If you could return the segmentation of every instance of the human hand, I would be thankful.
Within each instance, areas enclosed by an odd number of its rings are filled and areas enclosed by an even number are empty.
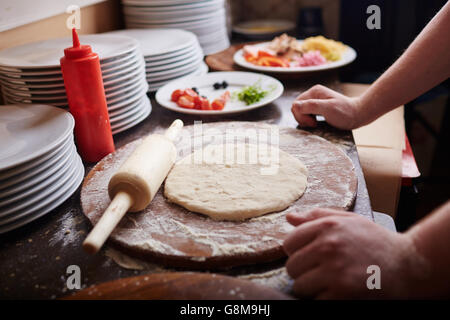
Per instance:
[[[288,213],[287,220],[296,227],[289,235],[284,242],[284,249],[289,257],[286,264],[287,273],[295,280],[293,290],[296,295],[306,298],[331,299],[410,298],[413,293],[420,291],[416,286],[427,272],[428,266],[423,257],[416,251],[413,241],[408,235],[392,232],[359,215],[349,212],[326,209],[316,209],[303,213]],[[380,267],[381,290],[374,289],[369,290],[366,283],[369,276],[366,269],[373,264]]]
[[[340,129],[355,129],[363,124],[360,118],[363,118],[362,110],[359,107],[360,103],[359,98],[355,97],[351,98],[341,94],[321,85],[316,85],[299,95],[294,101],[291,109],[295,118],[301,127],[314,127],[317,125],[314,115],[322,115],[329,124]]]

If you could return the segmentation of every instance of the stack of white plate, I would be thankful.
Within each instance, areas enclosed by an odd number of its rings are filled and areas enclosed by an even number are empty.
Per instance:
[[[45,105],[7,105],[0,107],[0,234],[15,229],[32,221],[48,213],[69,198],[78,188],[84,177],[84,166],[76,150],[73,135],[74,120],[70,113],[62,109]]]
[[[106,33],[116,35],[124,35],[136,39],[140,44],[142,52],[144,56],[146,68],[146,76],[149,86],[149,91],[155,91],[167,83],[178,78],[190,75],[203,75],[207,73],[208,69],[207,65],[203,62],[204,55],[196,36],[190,32],[178,29],[125,29]]]
[[[148,87],[145,75],[145,65],[138,41],[129,37],[114,35],[87,35],[80,37],[81,43],[91,45],[93,51],[99,54],[110,120],[113,134],[123,131],[137,124],[146,118],[151,113],[151,104],[146,94]],[[60,59],[63,55],[63,49],[72,46],[70,37],[37,42],[10,48],[0,51],[0,83],[5,102],[10,104],[21,103],[29,103],[46,104],[66,108],[68,105],[60,65]]]
[[[176,28],[188,30],[196,34],[205,54],[210,54],[221,51],[229,47],[229,42],[226,21],[225,0],[122,0],[124,8],[125,22],[127,28]]]

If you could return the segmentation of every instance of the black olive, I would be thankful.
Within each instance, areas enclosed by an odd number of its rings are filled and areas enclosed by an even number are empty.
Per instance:
[[[192,87],[191,89],[198,94],[199,94],[199,92],[197,88],[196,87]]]
[[[222,82],[222,86],[225,90],[228,86],[228,83],[225,81]]]
[[[221,84],[216,82],[216,84],[215,82],[213,86],[214,88],[216,90],[220,89],[222,85]]]

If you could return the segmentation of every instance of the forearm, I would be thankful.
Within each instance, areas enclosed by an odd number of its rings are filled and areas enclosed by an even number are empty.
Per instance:
[[[427,260],[428,270],[423,276],[423,281],[419,282],[417,288],[413,287],[412,290],[418,290],[417,294],[425,296],[422,297],[450,297],[450,205],[450,201],[449,201],[426,218],[407,231],[406,235],[409,235],[412,239],[417,251]]]
[[[447,3],[440,11],[430,22],[398,60],[359,98],[360,102],[360,108],[359,113],[361,117],[359,125],[364,125],[371,122],[385,113],[395,108],[412,100],[440,83],[448,78],[450,74],[450,43],[448,33],[450,29],[450,3]]]

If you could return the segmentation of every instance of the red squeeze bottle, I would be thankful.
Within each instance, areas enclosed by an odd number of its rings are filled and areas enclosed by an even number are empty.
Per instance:
[[[115,150],[109,118],[99,58],[98,54],[94,53],[89,45],[80,45],[79,39],[75,29],[72,30],[73,42],[73,47],[64,49],[64,56],[60,60],[61,67],[70,111],[75,120],[75,137],[78,149],[83,160],[87,162],[96,162]]]

